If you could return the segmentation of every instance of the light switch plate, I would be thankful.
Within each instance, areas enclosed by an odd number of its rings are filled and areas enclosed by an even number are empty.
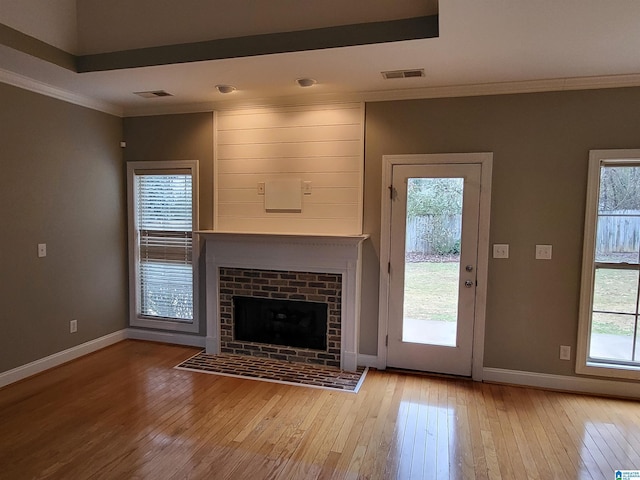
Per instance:
[[[303,181],[303,194],[306,195],[310,195],[312,192],[312,185],[311,181]]]
[[[47,254],[46,245],[45,243],[41,243],[43,244],[38,244],[38,257],[43,258],[41,257],[46,257]]]
[[[509,245],[507,244],[494,244],[493,247],[493,258],[500,259],[505,259],[509,258]]]
[[[265,182],[258,182],[257,187],[257,191],[258,195],[264,195],[265,193]]]
[[[552,257],[552,245],[536,245],[536,253],[535,258],[537,259],[541,259],[550,260]]]

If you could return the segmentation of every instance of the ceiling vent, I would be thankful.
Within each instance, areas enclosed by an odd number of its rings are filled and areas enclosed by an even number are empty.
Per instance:
[[[412,69],[408,70],[403,70],[389,71],[381,72],[382,76],[386,79],[414,78],[417,77],[425,77],[424,69]]]
[[[140,96],[144,98],[151,98],[166,97],[173,96],[173,95],[163,90],[155,90],[157,91],[152,91],[132,92],[136,95]]]

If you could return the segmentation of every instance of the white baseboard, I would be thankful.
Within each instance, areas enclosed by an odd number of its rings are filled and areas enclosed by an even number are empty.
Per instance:
[[[363,366],[373,368],[378,368],[378,359],[377,355],[358,354],[357,361],[357,365],[359,366]]]
[[[124,340],[128,337],[126,330],[121,330],[96,339],[40,359],[5,372],[0,373],[0,388],[57,366]]]
[[[132,328],[127,328],[126,333],[128,339],[142,340],[189,346],[205,348],[205,337],[172,332],[165,332]]]
[[[483,381],[541,388],[562,391],[632,398],[640,398],[640,384],[624,381],[547,374],[485,367],[483,371]]]

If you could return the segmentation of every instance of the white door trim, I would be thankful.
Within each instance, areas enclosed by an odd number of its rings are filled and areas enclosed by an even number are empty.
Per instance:
[[[481,184],[478,241],[477,276],[478,285],[476,291],[474,331],[472,361],[472,379],[480,382],[483,377],[484,344],[489,250],[489,236],[492,166],[493,152],[482,153],[422,154],[406,155],[383,155],[381,206],[380,269],[379,305],[378,340],[378,369],[385,369],[387,365],[387,352],[386,339],[388,328],[388,305],[389,283],[388,265],[390,260],[390,225],[391,202],[389,191],[391,183],[393,166],[398,165],[463,164],[481,164]]]

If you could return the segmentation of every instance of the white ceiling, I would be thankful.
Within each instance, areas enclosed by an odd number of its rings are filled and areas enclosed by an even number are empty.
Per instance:
[[[221,108],[231,105],[283,101],[307,101],[349,99],[419,98],[433,96],[640,85],[640,0],[439,0],[440,37],[436,38],[322,50],[78,74],[0,45],[0,78],[15,84],[31,78],[63,96],[69,91],[74,98],[86,98],[126,115]],[[428,2],[417,0],[351,0],[344,16],[336,14],[334,24],[381,20],[424,14]],[[121,39],[134,29],[130,26],[120,31],[113,29],[113,45],[107,42],[108,30],[94,37],[93,48],[85,33],[85,52],[155,45],[160,41],[159,29],[148,28],[154,34],[132,35],[129,44]],[[327,15],[315,23],[294,10],[276,27],[282,30],[323,26],[333,18]],[[425,68],[425,78],[383,80],[380,71]],[[131,92],[161,89],[173,93],[173,97],[142,99]],[[261,15],[253,15],[254,23],[238,31],[242,35],[265,32],[267,23],[254,20]],[[186,29],[194,35],[188,39],[172,33],[171,42],[202,40],[203,22],[200,29]],[[294,79],[306,76],[318,79],[316,87],[300,89]],[[219,94],[213,86],[220,83],[234,84],[238,90],[226,96]],[[269,0],[271,5],[310,5],[296,0]],[[352,7],[374,5],[366,17],[358,17]],[[82,2],[95,2],[99,0],[77,0],[79,22],[83,17]],[[0,21],[6,25],[11,18],[0,8]],[[398,3],[405,9],[397,11],[381,8]],[[24,25],[21,31],[37,37],[36,27],[29,31]],[[6,5],[17,0],[0,0],[0,7]],[[310,17],[320,18],[318,9]],[[237,5],[240,0],[226,0]],[[217,19],[229,23],[228,17]]]

